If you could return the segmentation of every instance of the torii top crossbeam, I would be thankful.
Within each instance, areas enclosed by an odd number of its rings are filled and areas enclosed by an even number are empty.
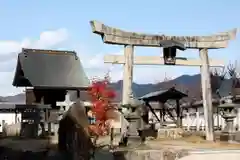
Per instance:
[[[222,32],[215,34],[207,36],[171,36],[161,35],[143,34],[141,33],[124,31],[117,28],[111,27],[108,26],[100,22],[96,21],[92,21],[90,22],[92,29],[93,32],[102,36],[104,43],[112,44],[125,45],[141,46],[158,47],[161,42],[161,41],[168,40],[173,40],[178,41],[184,44],[186,48],[190,48],[194,49],[201,48],[215,49],[220,48],[226,48],[229,40],[233,40],[236,36],[237,30],[236,28],[225,32]]]

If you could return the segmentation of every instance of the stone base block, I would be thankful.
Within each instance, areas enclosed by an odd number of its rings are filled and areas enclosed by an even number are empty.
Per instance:
[[[130,149],[126,147],[126,148],[117,149],[113,151],[109,152],[110,151],[100,151],[95,154],[95,160],[138,160],[177,160],[181,158],[189,155],[188,151],[186,150],[168,149],[158,149],[144,148],[146,149],[140,148]]]
[[[179,150],[163,150],[145,149],[137,149],[133,150],[127,150],[117,151],[113,152],[113,160],[176,160],[188,155],[188,153],[187,151]]]
[[[235,139],[235,134],[227,133],[221,133],[220,136],[220,141],[234,141]]]
[[[240,131],[237,131],[235,135],[235,141],[236,141],[240,142]]]
[[[184,132],[185,131],[181,128],[161,128],[158,133],[158,138],[162,138],[175,139],[181,138]]]

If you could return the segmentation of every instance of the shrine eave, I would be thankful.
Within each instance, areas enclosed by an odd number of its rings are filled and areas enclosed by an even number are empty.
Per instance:
[[[149,93],[139,98],[141,100],[151,102],[163,102],[165,103],[166,101],[171,99],[172,100],[178,100],[184,98],[182,97],[186,97],[189,96],[184,93],[179,91],[174,88],[171,88],[167,90],[162,90]]]
[[[158,45],[162,42],[160,41],[171,40],[177,41],[184,44],[186,48],[194,49],[205,48],[211,49],[226,48],[228,45],[228,41],[236,38],[237,30],[235,27],[234,29],[224,32],[222,32],[215,34],[207,36],[167,36],[163,34],[160,35],[146,34],[136,32],[132,32],[124,31],[120,29],[112,27],[110,27],[100,22],[96,21],[90,21],[92,32],[101,35],[102,38],[104,43],[110,44],[127,45],[141,46],[152,47],[160,47],[160,45]]]
[[[46,90],[44,89],[48,90],[46,89],[57,90],[70,90],[68,91],[73,90],[85,91],[89,90],[89,87],[71,87],[67,86],[69,87],[61,86],[34,86],[35,89],[42,89]]]

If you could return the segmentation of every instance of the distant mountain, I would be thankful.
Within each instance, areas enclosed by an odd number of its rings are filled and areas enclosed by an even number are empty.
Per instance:
[[[162,89],[166,89],[174,86],[179,90],[188,94],[190,98],[194,98],[198,99],[201,98],[201,77],[200,73],[195,75],[183,75],[172,80],[170,80],[166,82],[162,82],[155,84],[141,84],[133,83],[133,91],[135,96],[138,97],[142,96],[150,92],[157,91]],[[0,97],[0,101],[5,101],[9,102],[20,103],[25,102],[25,95],[26,94],[22,93],[14,96]],[[123,81],[121,80],[119,81],[111,84],[111,86],[117,93],[116,101],[120,101],[122,98],[122,89]],[[227,95],[230,91],[230,86],[231,80],[227,79],[223,82],[221,89],[220,90],[220,94],[223,96]],[[85,94],[87,93],[84,93],[80,95],[83,100],[87,100],[90,98]]]
[[[20,103],[24,103],[25,101],[25,93],[21,93],[13,96],[0,97],[0,101],[3,102],[9,102]]]
[[[194,97],[199,97],[200,99],[201,81],[201,77],[198,73],[197,75],[189,76],[191,75],[183,75],[175,79],[164,82],[162,82],[154,84],[141,84],[133,83],[132,88],[133,86],[133,91],[135,96],[138,97],[142,96],[150,92],[158,91],[162,89],[167,89],[174,86],[179,90],[185,93],[190,92],[192,93],[188,94]],[[112,86],[117,92],[122,94],[122,80],[111,84]],[[119,98],[117,98],[117,101],[120,101],[122,95],[119,95]]]

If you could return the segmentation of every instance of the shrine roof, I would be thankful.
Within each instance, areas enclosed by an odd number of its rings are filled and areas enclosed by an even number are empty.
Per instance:
[[[90,82],[85,73],[82,65],[79,58],[75,51],[70,51],[44,50],[32,49],[22,49],[22,52],[18,54],[18,58],[17,65],[13,82],[13,86],[20,87],[37,87],[46,89],[50,88],[51,89],[60,89],[58,88],[67,89],[77,89],[86,88],[89,86]]]
[[[154,102],[153,101],[165,102],[170,99],[176,100],[179,99],[183,99],[181,98],[189,96],[184,93],[177,90],[174,87],[166,90],[162,90],[153,92],[151,92],[139,98],[140,99],[144,101]]]

